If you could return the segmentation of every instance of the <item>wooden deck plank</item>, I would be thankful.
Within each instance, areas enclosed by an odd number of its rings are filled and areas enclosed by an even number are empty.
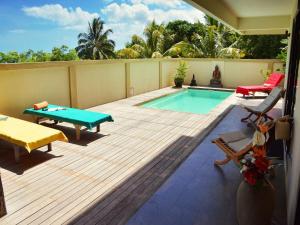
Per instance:
[[[53,146],[52,157],[45,155],[41,152],[24,157],[24,162],[16,166],[12,161],[5,158],[6,154],[0,159],[0,163],[6,168],[1,170],[8,214],[0,219],[0,223],[14,224],[18,223],[23,224],[57,224],[68,223],[74,220],[79,224],[84,224],[89,220],[99,223],[103,222],[114,223],[118,220],[126,220],[124,202],[131,202],[133,208],[128,207],[129,211],[137,207],[150,196],[153,192],[192,150],[199,141],[199,132],[203,131],[222,111],[209,115],[197,115],[189,113],[184,113],[141,108],[134,105],[143,101],[169,93],[174,92],[174,89],[167,88],[92,108],[91,110],[108,113],[115,119],[115,123],[104,123],[100,131],[107,135],[96,138],[99,136],[83,131],[83,141],[71,143],[55,142]],[[63,123],[59,128],[66,132],[68,136],[74,136],[74,130],[65,127],[70,126]],[[13,171],[21,171],[22,167],[26,170],[20,176]],[[93,210],[86,211],[93,206]],[[121,216],[115,217],[118,212]]]

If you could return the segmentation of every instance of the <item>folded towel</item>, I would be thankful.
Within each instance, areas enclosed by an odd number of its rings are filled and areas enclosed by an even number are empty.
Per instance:
[[[49,108],[45,110],[50,112],[54,111],[66,110],[66,108],[61,107],[58,107],[54,108]]]
[[[47,108],[48,106],[48,102],[46,101],[42,101],[44,102],[37,103],[33,105],[33,107],[35,110],[44,109],[42,108]]]

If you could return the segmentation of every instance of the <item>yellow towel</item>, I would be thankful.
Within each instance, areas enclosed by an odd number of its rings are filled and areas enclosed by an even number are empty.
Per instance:
[[[18,146],[23,147],[28,150],[29,154],[33,150],[46,145],[54,141],[58,140],[67,142],[68,140],[64,134],[61,131],[43,126],[22,120],[11,117],[8,117],[7,120],[0,120],[0,138],[6,141],[14,144]]]

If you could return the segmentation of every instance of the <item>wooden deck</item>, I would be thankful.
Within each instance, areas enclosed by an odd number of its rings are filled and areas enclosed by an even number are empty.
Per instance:
[[[100,134],[87,131],[82,133],[81,141],[75,141],[75,132],[71,125],[65,124],[48,126],[60,129],[69,137],[70,143],[57,142],[53,143],[53,151],[49,153],[44,152],[47,148],[43,148],[21,157],[21,163],[15,165],[13,153],[10,146],[0,141],[0,160],[1,174],[8,214],[0,220],[0,224],[124,224],[128,219],[157,189],[174,170],[193,150],[196,146],[229,108],[231,104],[236,104],[236,98],[232,95],[207,115],[200,115],[142,108],[135,105],[145,101],[178,90],[166,88],[130,98],[95,107],[89,110],[102,112],[111,114],[116,121],[112,123],[103,123]]]

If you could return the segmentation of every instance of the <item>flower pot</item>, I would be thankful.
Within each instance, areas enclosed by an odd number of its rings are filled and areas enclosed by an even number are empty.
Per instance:
[[[175,87],[178,88],[182,88],[183,82],[183,80],[181,79],[174,79]]]
[[[256,187],[250,185],[244,181],[242,181],[238,188],[237,195],[237,219],[239,225],[270,225],[271,223],[272,216],[275,203],[275,191],[273,186],[269,182],[265,182],[260,186]]]

